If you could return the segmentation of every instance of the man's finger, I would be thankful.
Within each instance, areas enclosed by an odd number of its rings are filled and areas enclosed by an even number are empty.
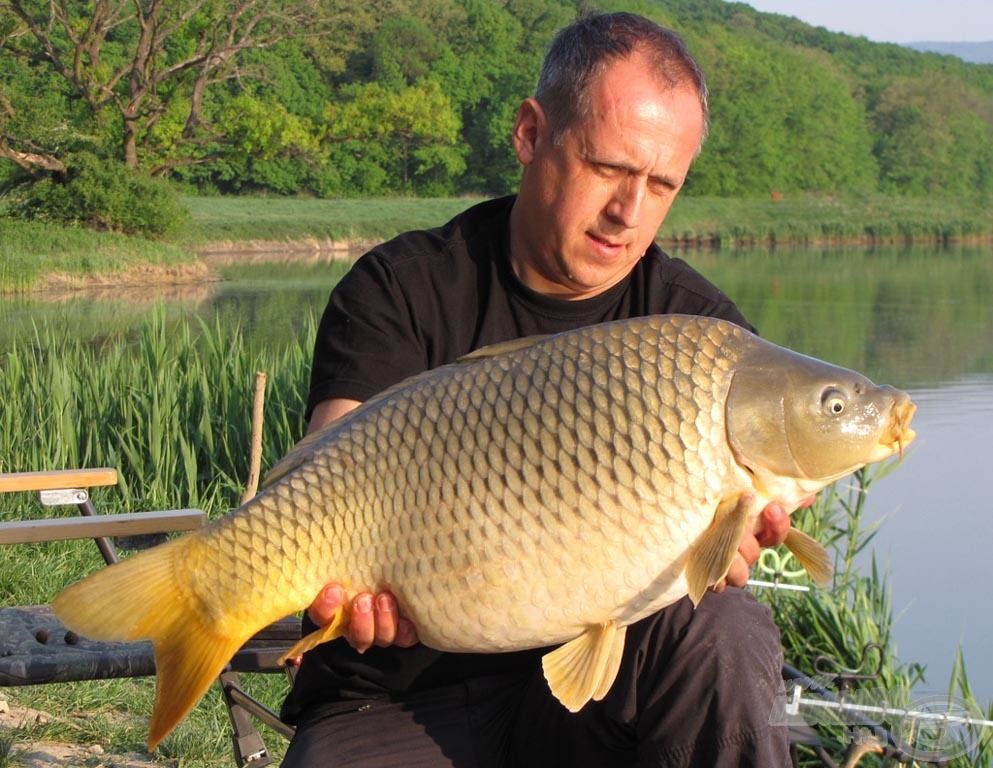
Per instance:
[[[781,504],[771,503],[762,509],[760,527],[756,535],[758,543],[764,547],[777,546],[784,541],[791,525],[789,512]]]
[[[398,614],[396,601],[392,594],[384,592],[376,596],[375,611],[375,644],[381,646],[389,646],[395,642],[398,626]]]
[[[373,596],[366,592],[358,595],[354,598],[348,626],[348,641],[358,652],[363,652],[373,645],[375,638],[375,618],[373,604]]]
[[[724,580],[726,584],[737,587],[744,587],[748,581],[749,575],[749,567],[745,559],[740,553],[736,553],[729,570]]]
[[[406,648],[417,644],[418,638],[415,626],[410,620],[399,617],[396,636],[394,645]]]
[[[308,609],[308,615],[313,622],[319,626],[324,626],[331,623],[345,599],[343,586],[337,584],[330,584],[324,588]]]

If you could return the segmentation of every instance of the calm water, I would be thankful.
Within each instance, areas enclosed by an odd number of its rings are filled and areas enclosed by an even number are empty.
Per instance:
[[[993,453],[988,445],[993,434],[993,253],[990,249],[963,248],[951,250],[803,251],[689,253],[685,257],[726,290],[767,338],[797,350],[862,371],[874,379],[909,390],[919,405],[915,425],[919,436],[902,465],[874,484],[868,500],[868,517],[883,521],[875,540],[875,554],[888,568],[892,585],[897,653],[901,659],[928,665],[928,690],[945,691],[956,646],[964,649],[970,684],[982,703],[993,701],[993,616],[986,596],[990,557],[993,552],[993,510],[986,484],[993,475]],[[191,288],[122,292],[118,290],[54,297],[0,298],[1,335],[32,333],[33,324],[45,323],[96,338],[141,326],[157,304],[177,318],[194,315],[238,324],[266,343],[277,344],[291,334],[302,334],[307,316],[321,314],[330,287],[343,270],[340,264],[288,264],[241,267],[224,282]]]

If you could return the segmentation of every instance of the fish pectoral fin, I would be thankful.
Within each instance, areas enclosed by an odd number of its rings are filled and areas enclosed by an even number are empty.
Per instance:
[[[618,628],[613,620],[590,628],[584,633],[542,657],[544,675],[554,696],[571,712],[578,712],[590,699],[599,700],[606,695],[616,677],[622,657],[627,627]]]
[[[748,493],[726,499],[719,504],[712,524],[694,543],[685,568],[690,597],[694,605],[698,605],[707,589],[725,578],[744,534],[746,522],[755,502],[755,496]]]
[[[346,613],[344,609],[339,609],[330,623],[321,627],[302,638],[278,660],[280,664],[284,664],[288,660],[296,657],[323,643],[332,641],[345,634],[347,623]]]
[[[823,586],[829,584],[833,578],[834,568],[831,556],[820,542],[799,530],[791,527],[784,542],[786,546],[793,554],[804,568],[813,581]]]

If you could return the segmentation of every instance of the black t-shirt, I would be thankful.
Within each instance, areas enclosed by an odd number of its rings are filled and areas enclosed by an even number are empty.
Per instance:
[[[334,289],[317,332],[307,418],[318,402],[330,398],[366,399],[406,377],[449,362],[483,345],[529,335],[553,333],[600,322],[650,314],[683,313],[720,317],[750,328],[736,306],[718,289],[680,259],[671,258],[653,244],[626,279],[596,297],[574,301],[551,298],[530,290],[516,277],[509,262],[509,219],[513,196],[477,204],[440,228],[403,234],[364,255]],[[542,650],[488,655],[441,653],[420,645],[407,649],[375,647],[360,655],[342,639],[322,645],[308,653],[282,713],[293,722],[308,708],[347,708],[354,699],[403,694],[476,676],[531,669],[538,665]],[[305,619],[304,632],[314,628]]]

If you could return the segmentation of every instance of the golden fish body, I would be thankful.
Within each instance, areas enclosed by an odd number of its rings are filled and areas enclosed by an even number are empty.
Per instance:
[[[338,581],[350,592],[391,589],[425,645],[448,651],[498,652],[566,643],[544,660],[552,691],[572,710],[605,693],[613,680],[624,642],[624,627],[688,594],[696,601],[725,575],[744,531],[771,499],[791,507],[836,478],[891,455],[912,440],[910,398],[895,389],[875,386],[862,376],[772,345],[726,321],[689,316],[658,316],[610,323],[547,337],[500,344],[402,382],[301,443],[272,473],[276,478],[261,495],[205,529],[109,568],[62,592],[54,605],[66,624],[94,638],[155,640],[159,687],[149,741],[155,745],[193,705],[236,649],[262,626],[307,606],[327,582]],[[817,545],[795,532],[792,544],[820,577],[830,569]],[[300,642],[301,650],[340,635],[342,620]]]

